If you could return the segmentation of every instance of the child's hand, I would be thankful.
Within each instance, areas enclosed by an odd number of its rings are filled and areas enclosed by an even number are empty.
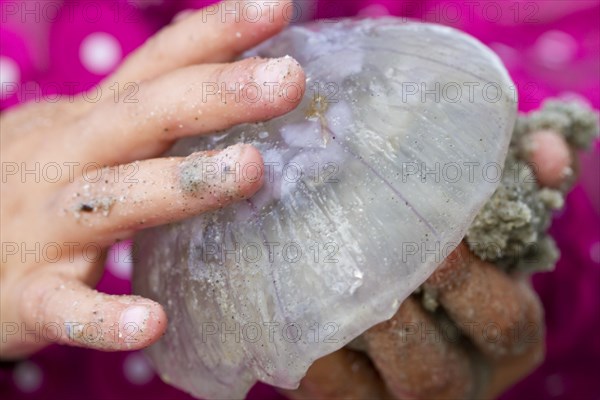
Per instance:
[[[242,51],[259,43],[283,29],[285,1],[279,1],[261,9],[265,11],[260,19],[246,18],[208,8],[191,14],[159,32],[128,58],[118,71],[102,83],[100,101],[92,102],[98,92],[57,103],[29,104],[2,114],[1,120],[2,189],[1,200],[2,232],[1,319],[3,336],[0,346],[2,359],[20,357],[47,345],[49,341],[106,350],[126,350],[146,347],[158,339],[165,330],[167,319],[161,306],[153,301],[135,296],[113,296],[99,293],[90,288],[99,281],[107,247],[142,228],[164,224],[217,208],[255,193],[261,185],[263,164],[260,154],[252,146],[240,145],[210,155],[215,163],[257,164],[257,176],[236,181],[204,182],[201,174],[181,176],[183,158],[156,158],[177,139],[188,135],[207,134],[241,123],[265,120],[292,110],[297,104],[278,94],[277,89],[288,83],[304,91],[305,78],[300,66],[291,57],[274,61],[252,59],[226,64]],[[263,83],[268,82],[276,95],[228,95],[226,89],[240,92],[240,86],[252,82],[269,92]],[[194,153],[186,159],[188,165],[199,155]],[[218,6],[234,9],[233,1]],[[114,84],[123,91],[115,97]]]
[[[412,296],[405,300],[394,317],[368,330],[362,338],[366,353],[344,348],[319,360],[312,365],[298,390],[285,392],[292,399],[336,398],[443,399],[480,398],[494,398],[530,372],[544,359],[544,331],[543,310],[537,297],[524,276],[509,276],[499,268],[476,257],[463,242],[440,266],[424,285],[438,294],[438,301],[450,320],[441,319],[424,309],[418,300]],[[536,178],[542,186],[559,187],[569,176],[564,174],[572,165],[574,157],[563,137],[554,131],[532,132],[530,161],[536,166]]]

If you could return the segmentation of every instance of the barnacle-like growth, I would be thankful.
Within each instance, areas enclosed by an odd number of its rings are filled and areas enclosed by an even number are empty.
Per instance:
[[[515,132],[511,141],[509,153],[504,166],[502,181],[494,194],[476,217],[466,236],[470,248],[482,259],[492,261],[509,270],[515,269],[532,272],[538,270],[552,269],[559,255],[555,242],[547,233],[553,212],[561,208],[564,202],[564,191],[540,187],[536,181],[534,172],[527,164],[527,134],[542,130],[551,130],[562,134],[571,146],[581,149],[587,148],[599,133],[598,114],[583,104],[552,99],[545,101],[541,108],[528,114],[520,115],[515,126]]]

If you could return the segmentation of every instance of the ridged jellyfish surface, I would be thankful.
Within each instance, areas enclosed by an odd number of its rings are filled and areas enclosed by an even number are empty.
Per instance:
[[[202,398],[242,398],[257,380],[285,388],[295,388],[313,361],[340,348],[370,327],[391,317],[405,298],[432,273],[441,260],[459,243],[476,214],[497,186],[516,115],[516,104],[511,80],[496,55],[472,37],[448,27],[391,19],[322,21],[290,28],[244,55],[267,57],[292,56],[303,66],[308,80],[302,103],[291,113],[264,123],[240,125],[218,135],[181,139],[169,154],[186,155],[199,150],[224,148],[235,143],[250,143],[259,149],[266,163],[264,187],[249,200],[177,223],[147,230],[137,235],[134,291],[163,303],[170,321],[166,335],[148,351],[163,380]]]

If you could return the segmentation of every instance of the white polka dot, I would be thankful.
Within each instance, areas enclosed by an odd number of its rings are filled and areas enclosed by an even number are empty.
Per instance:
[[[363,17],[370,17],[385,16],[390,14],[388,9],[383,5],[379,4],[373,4],[363,8],[358,12],[358,16]]]
[[[30,393],[35,391],[40,388],[43,378],[43,374],[39,366],[30,361],[23,361],[17,365],[13,373],[13,379],[16,386],[23,392]]]
[[[593,243],[590,249],[590,257],[592,261],[598,264],[600,264],[600,241],[595,241],[597,242]]]
[[[107,33],[101,32],[97,32],[89,35],[82,41],[79,51],[79,56],[82,63],[87,70],[98,75],[102,75],[111,71],[118,63],[121,59],[122,55],[121,47],[117,39],[113,36]]]
[[[154,375],[154,372],[150,364],[142,352],[134,352],[127,356],[123,365],[123,372],[128,381],[137,385],[143,385],[149,383],[152,379]]]
[[[546,32],[537,39],[535,46],[535,52],[541,63],[548,67],[553,68],[560,67],[571,61],[577,52],[578,45],[575,39],[567,33],[555,30],[551,30]]]
[[[499,42],[489,43],[489,46],[501,59],[507,68],[509,69],[518,65],[521,57],[518,51],[512,47]]]
[[[564,384],[562,378],[557,374],[553,374],[546,377],[545,384],[546,390],[550,396],[556,397],[562,395],[564,392]]]
[[[18,64],[12,59],[4,56],[0,56],[0,98],[5,98],[9,92],[13,92],[15,88],[14,85],[18,85],[20,82],[20,69]]]
[[[126,242],[120,242],[111,247],[107,260],[107,269],[115,276],[121,279],[128,280],[132,277],[132,246]]]

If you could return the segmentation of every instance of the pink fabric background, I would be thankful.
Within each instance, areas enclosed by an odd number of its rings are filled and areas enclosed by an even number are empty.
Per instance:
[[[521,111],[535,109],[545,97],[555,96],[585,99],[596,108],[600,108],[600,3],[596,1],[542,0],[538,1],[352,0],[321,0],[317,3],[303,0],[302,19],[364,15],[400,15],[455,26],[477,37],[497,52],[504,61],[519,89]],[[35,81],[44,93],[69,93],[69,82],[79,91],[91,86],[112,70],[120,60],[171,19],[179,10],[201,7],[211,1],[128,0],[67,2],[72,11],[55,17],[55,10],[63,1],[17,1],[1,0],[0,70],[3,82],[20,82],[20,95],[1,94],[0,105],[2,109],[34,97]],[[582,156],[582,178],[568,198],[564,210],[556,216],[552,230],[563,253],[555,271],[536,275],[533,282],[546,308],[547,334],[547,359],[540,368],[505,395],[503,399],[600,399],[600,317],[600,194],[599,189],[600,143],[596,142],[591,152]],[[162,383],[152,371],[141,353],[102,353],[79,349],[53,346],[20,363],[0,363],[0,396],[4,399],[186,399],[190,396]],[[120,252],[118,257],[111,257],[99,289],[111,293],[128,293],[130,268]],[[282,397],[266,385],[256,385],[251,394],[250,399],[278,399]],[[86,46],[99,46],[111,62],[100,62],[82,50]],[[98,32],[105,32],[94,40],[85,44],[85,39]]]

